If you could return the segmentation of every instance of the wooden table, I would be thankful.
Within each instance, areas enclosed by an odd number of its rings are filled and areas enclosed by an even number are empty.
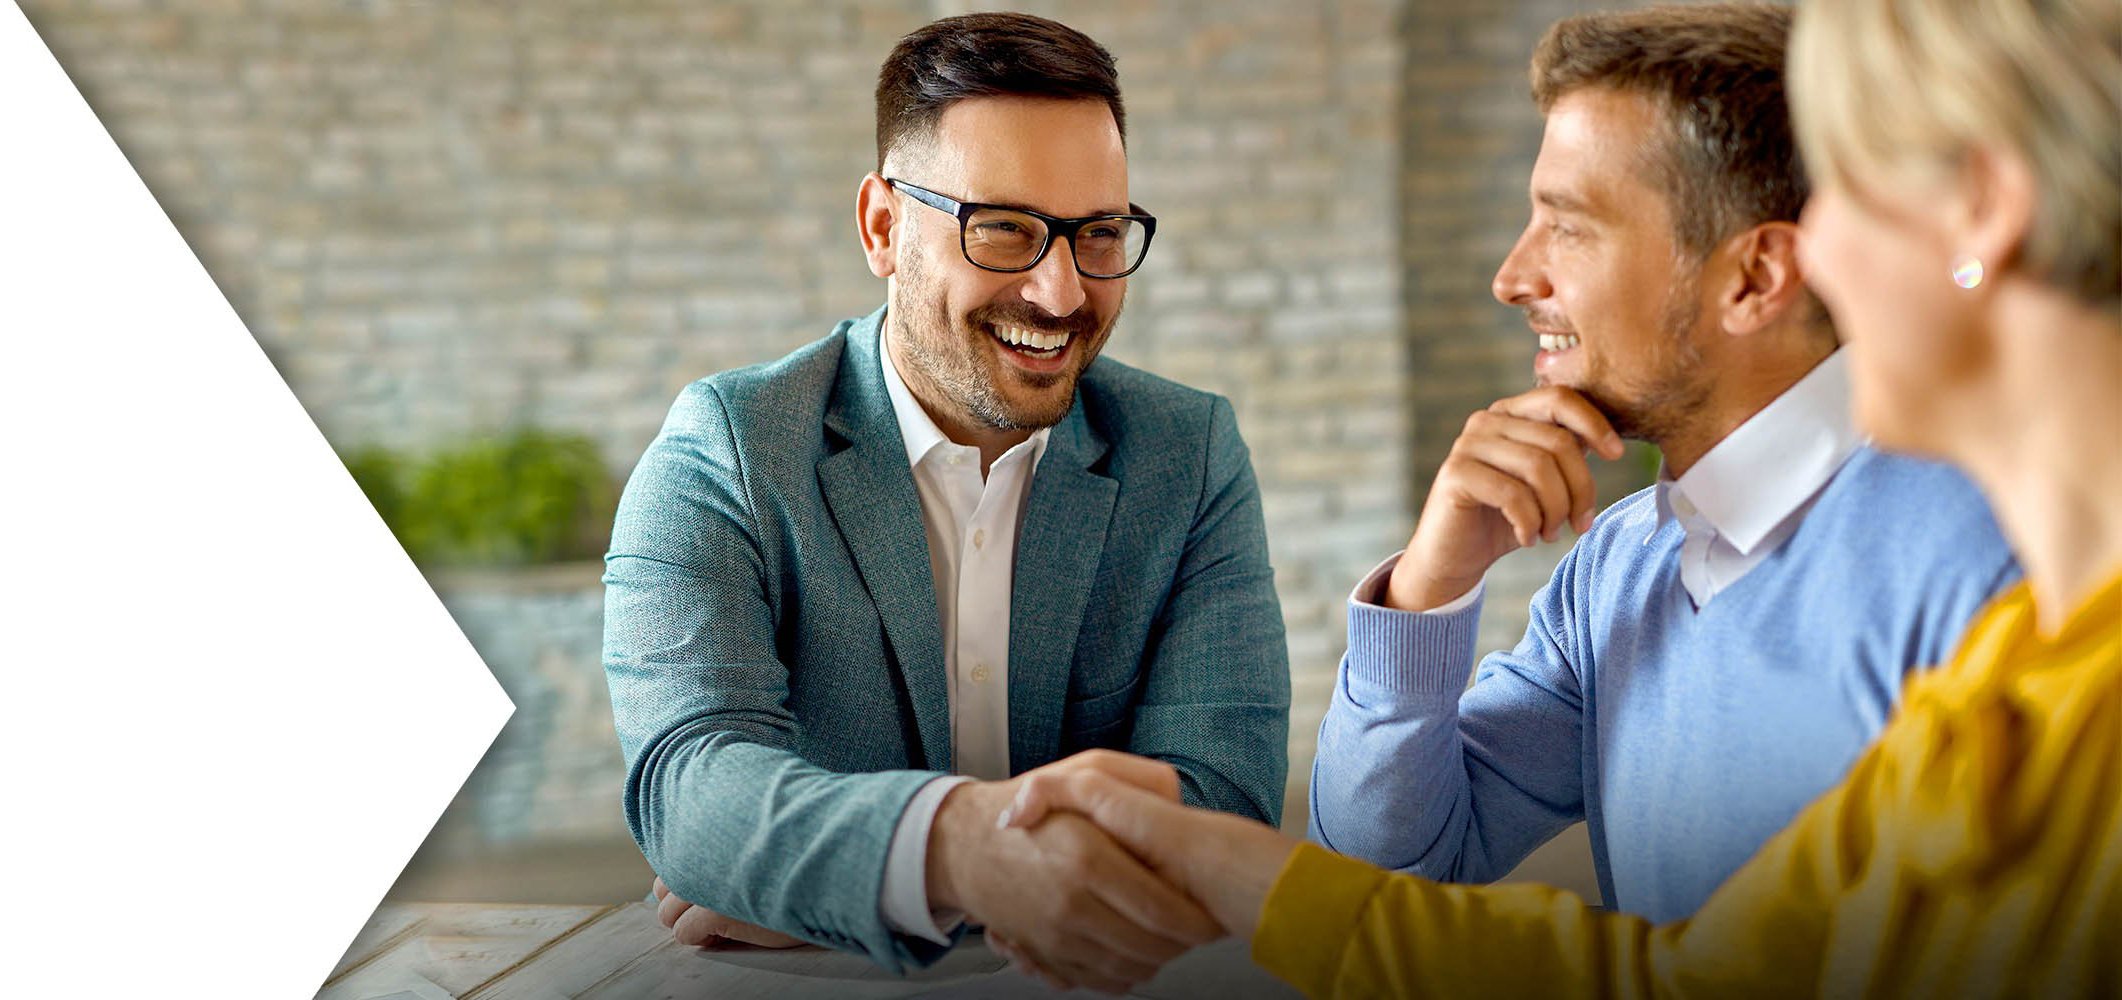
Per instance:
[[[581,997],[597,1000],[647,1000],[785,998],[991,998],[1063,996],[1011,971],[975,934],[935,965],[904,978],[891,977],[860,956],[809,947],[778,951],[743,947],[712,951],[679,945],[658,921],[652,905],[638,902],[614,905],[386,904],[374,915],[325,982],[317,1000],[553,1000]],[[1297,995],[1248,962],[1243,943],[1225,940],[1184,955],[1133,995],[1151,1000],[1285,998]]]

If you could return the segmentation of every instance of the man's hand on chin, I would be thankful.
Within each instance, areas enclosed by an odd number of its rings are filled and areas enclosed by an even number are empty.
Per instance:
[[[653,893],[659,902],[658,916],[661,923],[672,930],[675,940],[684,945],[698,947],[727,942],[734,942],[768,948],[786,948],[807,944],[803,940],[762,927],[738,921],[687,901],[673,893],[659,875],[653,883]]]
[[[1178,800],[1178,775],[1167,765],[1111,752],[1091,751],[1007,781],[966,783],[947,794],[931,828],[926,871],[930,907],[961,912],[987,927],[990,938],[1006,942],[1007,952],[1061,983],[1121,994],[1152,977],[1165,962],[1224,934],[1217,922],[1191,899],[1169,885],[1089,821],[1074,815],[1055,816],[1031,829],[1001,828],[1020,786],[1031,775],[1091,768]]]
[[[1429,611],[1471,592],[1491,565],[1514,550],[1557,538],[1565,526],[1581,533],[1590,530],[1597,508],[1587,450],[1611,461],[1622,457],[1624,444],[1604,415],[1585,396],[1569,388],[1547,386],[1499,401],[1471,416],[1438,470],[1405,553],[1391,574],[1384,604],[1405,611]]]

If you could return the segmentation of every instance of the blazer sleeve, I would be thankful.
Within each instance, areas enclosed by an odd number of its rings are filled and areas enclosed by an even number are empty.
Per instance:
[[[883,873],[896,821],[919,788],[940,775],[922,770],[841,775],[810,764],[797,754],[799,723],[787,707],[789,667],[777,657],[775,616],[745,466],[721,400],[709,384],[689,387],[629,480],[618,511],[604,579],[607,590],[603,655],[617,733],[627,766],[623,805],[628,826],[650,865],[679,896],[726,915],[843,950],[858,950],[894,973],[933,961],[948,949],[889,931],[879,910]]]
[[[1267,548],[1259,490],[1229,402],[1216,396],[1209,417],[1200,497],[1168,600],[1153,630],[1144,695],[1137,709],[1129,751],[1172,764],[1180,774],[1183,799],[1189,804],[1279,824],[1286,775],[1290,692],[1287,644]]]

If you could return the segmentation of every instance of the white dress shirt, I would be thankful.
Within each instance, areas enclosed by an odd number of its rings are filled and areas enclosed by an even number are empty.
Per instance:
[[[1720,441],[1676,481],[1661,469],[1656,486],[1657,529],[1676,519],[1685,533],[1680,558],[1681,583],[1698,609],[1771,555],[1796,529],[1804,512],[1863,440],[1853,423],[1847,357],[1837,350],[1782,394]],[[1350,595],[1353,601],[1382,606],[1385,588],[1401,554],[1395,554],[1373,569]],[[1482,594],[1482,583],[1467,593],[1425,613],[1443,615],[1465,610]]]
[[[1676,481],[1661,471],[1657,485],[1658,527],[1677,519],[1686,535],[1680,554],[1680,580],[1696,608],[1703,606],[1772,554],[1796,529],[1805,510],[1863,440],[1853,423],[1847,358],[1839,350],[1716,444]]]
[[[1043,428],[996,459],[983,480],[979,448],[951,442],[907,389],[886,345],[882,353],[883,376],[906,448],[922,511],[944,645],[947,696],[953,748],[952,777],[930,781],[911,799],[894,833],[885,870],[881,904],[884,921],[895,930],[947,945],[950,938],[942,923],[957,923],[958,915],[934,913],[926,896],[926,846],[935,815],[946,792],[968,779],[998,780],[1010,777],[1008,673],[1011,600],[1017,539],[1032,481],[1050,432]]]

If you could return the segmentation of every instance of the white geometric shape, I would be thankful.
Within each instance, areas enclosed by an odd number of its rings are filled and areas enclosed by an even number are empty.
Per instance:
[[[0,760],[7,761],[7,908],[0,927],[9,955],[8,996],[130,995],[286,998],[311,996],[513,710],[493,678],[17,7],[0,3],[0,554]]]

